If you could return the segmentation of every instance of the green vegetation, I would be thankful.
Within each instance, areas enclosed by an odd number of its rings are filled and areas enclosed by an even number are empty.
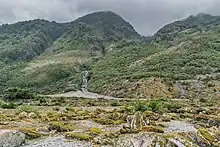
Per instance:
[[[50,22],[43,20],[37,20],[21,22],[10,25],[4,25],[0,26],[0,87],[0,92],[6,91],[6,99],[12,100],[33,98],[28,91],[16,88],[5,90],[11,87],[16,87],[27,88],[37,93],[45,94],[49,94],[73,91],[80,89],[82,84],[82,71],[89,70],[90,75],[89,84],[89,91],[117,97],[136,98],[173,98],[186,97],[191,99],[205,97],[219,92],[220,66],[220,60],[219,56],[220,46],[219,39],[220,25],[220,18],[216,16],[201,14],[169,24],[160,29],[153,37],[141,37],[128,22],[115,13],[106,11],[89,14],[69,23],[62,23]],[[113,101],[112,106],[118,106],[121,104]],[[149,108],[139,107],[141,112]],[[152,105],[153,111],[158,111],[157,108]],[[176,108],[167,108],[169,111]],[[96,104],[90,103],[91,106]],[[57,104],[62,102],[57,101]]]
[[[27,99],[34,99],[35,97],[35,95],[29,91],[25,89],[15,88],[8,88],[10,89],[6,89],[4,93],[4,99],[8,101],[18,100]]]
[[[143,128],[142,126],[142,131],[147,132],[153,132],[160,133],[164,133],[164,132],[163,128],[156,126],[158,127],[152,126],[144,126]]]
[[[75,124],[71,124],[69,123],[65,124],[61,122],[55,121],[57,122],[51,122],[49,126],[49,130],[55,130],[59,132],[63,132],[72,131],[75,129],[76,129],[76,125]]]
[[[11,102],[12,103],[2,103],[1,106],[0,104],[1,108],[6,109],[13,109],[17,108],[17,105]]]
[[[168,99],[153,99],[146,102],[137,102],[135,105],[135,111],[139,111],[149,113],[146,115],[151,114],[151,111],[159,113],[172,112],[176,113],[178,109],[181,108],[182,105],[177,102],[174,102]]]
[[[92,71],[93,75],[90,83],[90,90],[95,92],[113,95],[117,97],[159,97],[170,97],[175,96],[176,92],[177,92],[175,88],[176,81],[189,80],[193,81],[198,79],[204,82],[204,86],[211,89],[207,82],[211,80],[218,80],[220,67],[219,49],[220,45],[218,42],[219,38],[219,26],[206,32],[185,36],[176,41],[166,41],[155,43],[155,42],[144,44],[130,44],[123,47],[117,47],[107,55],[92,65]],[[167,47],[168,44],[171,47]]]
[[[125,141],[126,142],[131,141],[130,136],[137,138],[146,136],[148,141],[152,139],[154,144],[162,142],[165,146],[170,144],[169,140],[174,139],[178,139],[185,145],[201,146],[202,145],[211,146],[209,145],[218,146],[219,132],[218,127],[220,121],[218,117],[219,111],[219,101],[215,101],[216,105],[209,106],[209,103],[201,103],[200,100],[191,101],[184,99],[180,100],[172,99],[152,99],[135,101],[127,99],[118,100],[119,106],[111,106],[116,100],[101,100],[73,99],[67,98],[62,102],[65,103],[61,106],[51,106],[51,98],[44,98],[48,103],[44,106],[37,106],[38,100],[24,101],[23,104],[16,109],[0,109],[0,129],[18,130],[26,135],[26,139],[33,140],[39,142],[50,136],[65,135],[69,142],[74,144],[76,140],[83,140],[83,143],[89,142],[93,145],[113,145],[115,141],[119,140],[119,142]],[[173,122],[178,124],[179,121],[192,125],[190,131],[180,132],[172,127]],[[97,106],[94,107],[87,106],[88,102],[93,103]],[[58,100],[61,98],[53,98]],[[167,131],[171,128],[171,132]],[[30,141],[31,144],[34,141]],[[193,134],[193,139],[191,138]]]
[[[92,139],[92,135],[91,137],[90,135],[85,133],[77,132],[71,133],[73,132],[69,132],[65,133],[66,138],[76,139],[83,140],[91,140]]]
[[[4,25],[0,26],[0,69],[1,67],[0,76],[1,76],[0,83],[0,91],[10,87],[19,86],[17,87],[27,88],[27,87],[36,92],[49,94],[66,91],[71,91],[79,89],[81,85],[82,70],[86,69],[90,63],[91,59],[105,55],[110,46],[122,40],[138,40],[141,36],[135,31],[133,27],[122,18],[113,12],[104,11],[90,14],[80,18],[72,22],[62,24],[54,22],[50,22],[43,20],[37,20],[21,22],[10,25]]]
[[[201,133],[204,138],[211,142],[214,142],[215,138],[216,137],[214,137],[204,128],[199,128],[199,132]]]
[[[37,128],[20,128],[19,131],[25,134],[28,139],[35,139],[41,137],[41,134],[35,129]]]
[[[89,130],[92,134],[97,135],[102,133],[103,131],[101,129],[97,128],[90,128],[90,130]]]
[[[19,107],[19,109],[21,112],[25,112],[29,113],[33,112],[37,112],[37,109],[35,107],[27,105],[23,105]]]

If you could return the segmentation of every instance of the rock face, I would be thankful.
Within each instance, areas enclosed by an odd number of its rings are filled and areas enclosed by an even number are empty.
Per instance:
[[[0,130],[0,147],[18,147],[22,145],[25,141],[25,135],[23,133],[9,130]]]
[[[168,128],[165,130],[165,133],[178,132],[197,132],[197,129],[193,126],[190,124],[178,121],[171,121],[169,124]]]
[[[54,137],[50,137],[45,139],[38,142],[28,144],[22,147],[91,147],[92,145],[91,143],[83,141],[77,140],[72,140],[70,141],[66,140],[63,136],[58,136]]]

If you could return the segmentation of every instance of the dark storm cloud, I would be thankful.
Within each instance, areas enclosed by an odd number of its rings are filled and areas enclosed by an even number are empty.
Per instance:
[[[201,12],[210,13],[216,15],[220,15],[220,10],[219,8],[220,4],[220,0],[0,0],[0,23],[11,23],[13,22],[31,19],[40,18],[62,22],[71,21],[87,13],[92,12],[103,10],[110,10],[115,12],[119,14],[128,21],[141,33],[146,35],[154,33],[157,29],[161,27],[168,22],[183,18],[189,16],[187,15],[196,14]]]

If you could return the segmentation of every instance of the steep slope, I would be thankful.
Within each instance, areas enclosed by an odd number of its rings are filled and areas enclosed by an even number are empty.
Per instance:
[[[1,61],[7,62],[11,62],[20,60],[27,61],[25,60],[30,60],[44,52],[45,49],[52,45],[54,40],[55,40],[61,35],[65,28],[65,24],[59,24],[54,22],[50,22],[43,20],[38,20],[40,19],[37,20],[21,22],[15,24],[9,25],[4,25],[0,26],[0,55]]]
[[[203,97],[212,97],[218,95],[220,84],[218,81],[220,78],[220,52],[219,34],[220,28],[214,20],[209,18],[213,16],[208,16],[208,21],[205,17],[202,21],[194,23],[201,27],[204,24],[204,31],[196,31],[193,33],[186,34],[182,33],[178,34],[178,39],[160,39],[147,44],[141,44],[126,45],[123,47],[119,47],[96,63],[92,65],[92,71],[93,75],[90,84],[90,90],[96,92],[119,97],[183,97],[187,96],[192,98]],[[171,26],[174,24],[185,24],[186,20],[192,27],[194,21],[188,21],[192,17],[185,20],[172,23]],[[175,34],[172,34],[172,31],[164,32],[164,36],[167,35],[176,38]],[[159,31],[163,30],[166,30],[167,26]],[[158,33],[154,35],[157,37]]]
[[[88,54],[88,51],[96,53],[96,52],[100,52],[103,53],[106,46],[110,45],[109,44],[123,40],[139,40],[141,37],[128,22],[126,22],[123,18],[116,14],[110,11],[100,11],[102,12],[97,12],[89,14],[78,19],[72,22],[67,30],[54,44],[50,49],[47,50],[50,52],[57,53],[65,51],[75,50],[79,49],[81,51],[86,51]]]
[[[207,14],[201,13],[195,16],[191,16],[183,20],[177,21],[174,22],[166,25],[157,32],[154,36],[156,39],[157,40],[166,40],[170,41],[177,40],[180,38],[194,33],[207,31],[219,25],[220,25],[220,16],[214,16]]]
[[[0,61],[0,68],[2,66],[0,84],[1,89],[13,86],[27,87],[37,92],[50,94],[62,92],[66,90],[75,90],[81,88],[82,76],[82,71],[86,70],[90,70],[91,79],[89,82],[89,91],[119,97],[139,97],[143,98],[150,97],[189,97],[193,98],[202,97],[212,97],[217,95],[220,90],[220,71],[220,60],[219,56],[220,40],[219,31],[220,33],[219,17],[203,14],[192,16],[186,19],[168,24],[154,35],[154,41],[149,38],[147,42],[142,42],[143,38],[135,31],[133,27],[122,18],[113,12],[105,11],[86,15],[70,23],[64,24],[60,24],[43,21],[41,27],[30,27],[32,29],[24,29],[16,33],[22,39],[28,40],[29,36],[35,35],[37,31],[48,35],[37,36],[37,38],[44,40],[34,43],[36,38],[32,36],[31,47],[25,48],[24,41],[19,41],[20,49],[13,45],[6,49],[6,43],[1,44],[2,55],[7,51],[13,50],[12,55],[23,52],[14,58],[4,55],[4,60]],[[9,34],[13,36],[13,25],[9,25]],[[8,37],[6,40],[9,44],[13,41],[14,37]],[[31,22],[23,22],[25,26],[36,21]],[[23,35],[23,32],[28,32],[27,36]],[[50,27],[52,23],[55,27]],[[57,35],[55,30],[59,30]],[[40,24],[34,23],[37,26]],[[32,28],[38,28],[33,30]]]
[[[43,20],[38,19],[29,21],[19,22],[11,25],[7,24],[0,26],[0,68],[1,66],[0,74],[1,78],[0,79],[0,85],[1,91],[10,86],[15,86],[12,81],[15,76],[18,80],[20,76],[19,71],[23,69],[28,61],[30,61],[35,58],[42,54],[48,47],[52,45],[55,40],[62,34],[68,24],[59,24],[55,22],[51,22]],[[26,80],[22,81],[26,83]]]
[[[19,28],[19,32],[13,32],[18,36],[23,40],[28,40],[28,46],[23,45],[24,42],[19,43],[20,48],[16,48],[16,46],[10,46],[9,49],[5,49],[5,51],[13,51],[7,54],[12,55],[16,53],[17,57],[13,60],[22,60],[22,63],[7,64],[4,69],[0,73],[1,75],[5,75],[9,70],[12,71],[1,83],[4,88],[12,86],[28,87],[35,91],[42,93],[56,93],[66,89],[73,90],[81,87],[82,70],[85,70],[92,59],[103,56],[113,45],[123,40],[139,40],[140,36],[131,25],[118,15],[112,12],[106,11],[98,12],[89,14],[69,23],[61,24],[39,20],[24,22],[8,26],[11,32],[13,27]],[[29,35],[25,36],[22,34],[27,31]],[[10,36],[8,42],[14,39]]]

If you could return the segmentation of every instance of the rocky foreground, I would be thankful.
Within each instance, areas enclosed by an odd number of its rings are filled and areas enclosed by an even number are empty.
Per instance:
[[[181,108],[177,104],[181,102],[163,100],[135,102],[123,101],[115,101],[103,100],[102,104],[100,101],[89,100],[87,101],[77,101],[77,104],[81,107],[76,107],[74,104],[66,106],[48,106],[22,105],[15,109],[2,109],[0,112],[0,147],[16,147],[20,146],[27,147],[77,147],[104,146],[109,147],[113,146],[124,147],[141,147],[152,146],[161,147],[166,146],[171,147],[175,146],[180,147],[186,147],[197,146],[199,147],[220,146],[220,110],[219,105],[209,105],[199,102],[189,102],[181,103]]]

